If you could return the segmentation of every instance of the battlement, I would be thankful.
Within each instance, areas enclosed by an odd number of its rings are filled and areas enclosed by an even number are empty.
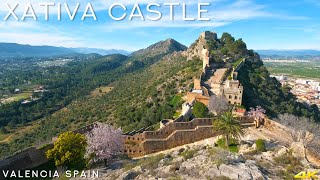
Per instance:
[[[217,40],[218,38],[217,39],[217,34],[214,32],[208,31],[204,31],[206,32],[202,32],[200,35],[200,37],[206,40]]]

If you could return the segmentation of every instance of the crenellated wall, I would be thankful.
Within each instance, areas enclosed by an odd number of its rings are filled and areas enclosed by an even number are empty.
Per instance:
[[[142,156],[148,154],[157,152],[198,141],[219,135],[215,132],[212,131],[212,123],[216,118],[211,119],[207,118],[203,119],[194,119],[189,122],[172,122],[163,127],[156,131],[148,131],[130,136],[129,135],[125,136],[125,141],[126,143],[125,148],[125,152],[131,157],[137,157]],[[253,119],[240,118],[241,123],[253,122]]]

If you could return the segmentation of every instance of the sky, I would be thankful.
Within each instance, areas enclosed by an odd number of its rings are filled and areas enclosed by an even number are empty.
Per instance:
[[[193,17],[197,18],[197,3],[210,3],[210,5],[202,9],[208,9],[208,13],[203,13],[203,17],[210,18],[210,21],[182,21],[182,6],[175,7],[175,21],[170,21],[169,16],[169,7],[163,5],[167,0],[89,0],[70,0],[66,1],[58,0],[2,0],[0,3],[0,42],[11,42],[23,44],[38,45],[46,45],[70,47],[84,47],[110,49],[123,49],[128,51],[132,51],[147,47],[152,44],[168,38],[172,38],[183,44],[188,46],[196,40],[200,33],[207,30],[217,32],[219,37],[224,32],[228,32],[236,38],[242,38],[247,44],[248,48],[257,50],[264,49],[315,49],[320,50],[320,12],[320,0],[315,0],[197,0],[193,1],[187,0],[173,0],[170,2],[186,3],[187,11],[187,17]],[[67,2],[71,10],[75,7],[75,3],[80,2],[79,10],[74,20],[70,21],[63,5],[62,10],[61,21],[57,21],[57,6],[50,7],[49,21],[45,21],[44,17],[44,8],[38,5],[39,2]],[[131,22],[128,17],[132,9],[135,2],[139,3],[145,17],[154,15],[147,12],[146,7],[147,3],[157,2],[162,6],[158,9],[162,12],[162,17],[159,21],[142,20],[139,18],[133,18]],[[108,15],[108,9],[113,2],[123,3],[127,8],[127,17],[121,21],[112,20]],[[35,22],[31,17],[22,22],[21,18],[27,3],[31,3],[38,18]],[[92,17],[81,21],[82,14],[88,2],[92,2],[97,18],[95,22]],[[12,16],[4,22],[4,17],[9,13],[5,3],[8,2],[12,8],[16,2],[20,5],[14,10],[20,20],[16,21]],[[116,8],[112,11],[117,16],[122,16],[123,9]]]

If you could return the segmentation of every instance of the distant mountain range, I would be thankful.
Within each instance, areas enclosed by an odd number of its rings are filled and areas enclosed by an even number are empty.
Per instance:
[[[265,56],[320,56],[320,51],[318,50],[274,50],[270,49],[272,50],[256,50],[260,55]]]
[[[68,48],[64,47],[46,46],[37,46],[25,45],[14,43],[0,43],[0,58],[17,57],[40,57],[59,56],[64,55],[79,54],[77,53],[83,54],[87,54],[96,53],[101,55],[118,54],[128,55],[130,52],[123,50],[109,49],[111,50],[92,48]]]

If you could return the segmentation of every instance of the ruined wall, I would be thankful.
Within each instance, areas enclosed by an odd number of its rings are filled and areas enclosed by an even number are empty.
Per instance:
[[[41,149],[37,149],[36,147],[31,147],[20,152],[18,152],[13,155],[1,160],[0,163],[0,169],[3,170],[16,170],[31,169],[36,167],[49,161],[46,159],[45,153],[49,148],[53,148],[50,145],[45,148]]]

